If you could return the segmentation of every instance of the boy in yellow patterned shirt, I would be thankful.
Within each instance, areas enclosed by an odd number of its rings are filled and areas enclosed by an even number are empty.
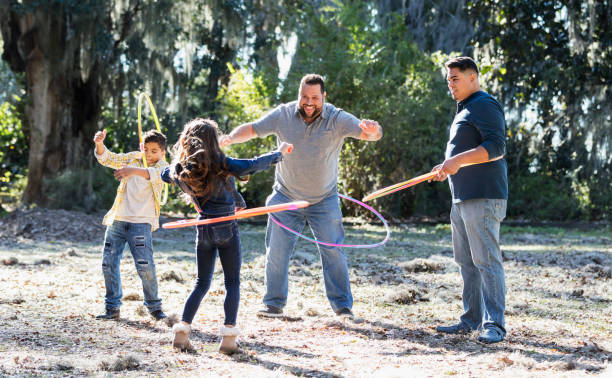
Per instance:
[[[102,319],[119,319],[122,294],[120,271],[119,267],[125,244],[128,243],[135,263],[136,269],[142,281],[144,297],[144,304],[154,319],[159,320],[166,318],[161,306],[161,300],[158,296],[158,288],[152,246],[152,232],[159,227],[160,200],[163,187],[161,172],[168,164],[165,160],[166,138],[162,133],[153,130],[144,133],[144,154],[147,164],[145,169],[142,159],[142,152],[137,151],[121,154],[110,152],[103,143],[106,136],[106,130],[96,132],[94,137],[95,149],[95,156],[100,164],[115,169],[114,176],[121,180],[113,206],[105,216],[103,222],[106,227],[102,266],[106,286],[105,305],[105,313],[95,318]]]

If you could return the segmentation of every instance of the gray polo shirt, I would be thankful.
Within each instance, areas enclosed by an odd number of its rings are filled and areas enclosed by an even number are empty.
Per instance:
[[[359,125],[360,121],[354,116],[330,104],[325,103],[322,113],[313,123],[307,124],[299,113],[297,101],[278,106],[262,118],[253,123],[253,129],[260,138],[275,133],[278,143],[285,142],[293,144],[293,151],[283,157],[276,167],[274,189],[294,200],[305,200],[312,203],[316,203],[337,192],[338,161],[344,138],[349,137],[358,138],[362,131]]]

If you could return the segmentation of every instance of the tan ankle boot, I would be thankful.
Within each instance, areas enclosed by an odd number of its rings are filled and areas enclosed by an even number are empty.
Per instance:
[[[190,325],[186,325],[181,323],[176,323],[178,324],[174,324],[172,328],[174,333],[173,347],[182,350],[193,350],[193,346],[189,343],[189,337],[191,329]]]
[[[235,353],[239,351],[238,343],[236,343],[236,339],[239,334],[239,329],[230,327],[222,327],[220,331],[220,335],[222,338],[221,343],[219,348],[219,352],[225,354],[230,355]]]

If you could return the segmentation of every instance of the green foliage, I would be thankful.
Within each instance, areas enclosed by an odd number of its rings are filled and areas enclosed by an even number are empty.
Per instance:
[[[299,42],[290,73],[284,84],[283,98],[288,101],[297,98],[299,80],[305,73],[314,72],[323,74],[326,80],[327,101],[360,118],[377,120],[383,128],[384,136],[379,142],[369,142],[347,139],[342,153],[339,174],[340,191],[358,199],[374,190],[429,171],[436,164],[443,160],[444,148],[447,138],[447,126],[452,119],[453,102],[448,95],[441,68],[444,58],[441,54],[425,55],[410,39],[410,35],[401,18],[389,19],[386,28],[381,28],[375,24],[375,17],[367,2],[358,1],[345,5],[339,3],[320,9],[305,8],[302,13],[303,24],[298,35]],[[376,200],[376,205],[392,215],[405,217],[417,213],[435,213],[448,210],[448,198],[440,202],[440,198],[448,195],[448,185],[424,185]]]
[[[17,106],[10,102],[5,102],[0,105],[0,145],[4,147],[0,151],[0,203],[14,203],[18,202],[25,186],[25,181],[24,176],[27,171],[27,148],[26,139],[23,133],[19,109],[22,105],[19,98],[15,96],[13,99]]]
[[[26,176],[18,173],[16,174],[6,171],[0,178],[0,214],[9,209],[5,206],[10,204],[14,209],[16,207],[20,200],[25,189],[27,181]]]
[[[45,190],[48,194],[48,207],[53,208],[91,212],[106,211],[112,206],[116,193],[116,189],[119,183],[113,176],[112,170],[100,166],[96,163],[92,168],[66,171],[60,175],[49,179],[45,181]]]
[[[26,139],[22,130],[20,115],[17,107],[9,102],[4,102],[0,107],[0,145],[4,146],[0,151],[0,173],[9,172],[13,174],[22,173],[27,165],[27,148]],[[20,102],[19,98],[15,97],[16,102]]]
[[[11,71],[8,65],[4,60],[0,60],[0,103],[3,103],[7,101],[11,101],[15,95],[19,95],[24,92],[22,89],[20,84],[24,81],[24,75],[20,74],[16,74]],[[0,51],[1,51],[3,43],[0,36]]]
[[[579,202],[572,191],[568,189],[568,183],[559,181],[553,177],[534,173],[525,175],[515,174],[510,177],[509,182],[508,217],[515,218],[533,220],[543,219],[561,221],[574,220],[580,216],[579,207]]]
[[[468,3],[468,11],[476,23],[476,34],[474,40],[478,45],[477,53],[482,56],[481,64],[484,75],[507,109],[511,138],[507,157],[510,163],[510,179],[519,182],[518,187],[530,187],[535,181],[554,191],[511,192],[511,196],[520,198],[526,205],[539,196],[538,202],[557,201],[559,209],[531,207],[527,210],[508,208],[510,212],[531,211],[534,217],[542,218],[553,217],[602,219],[610,216],[612,199],[611,180],[612,156],[609,152],[612,139],[612,101],[612,87],[609,79],[612,75],[612,29],[610,25],[610,7],[603,1],[583,2],[568,0],[539,1],[488,0]],[[561,192],[562,201],[554,197]],[[532,174],[542,176],[535,179]]]
[[[486,0],[463,2],[473,24],[456,29],[452,38],[445,36],[454,24],[433,21],[460,17],[459,5],[437,1],[424,3],[425,30],[400,2],[342,1],[322,2],[269,1],[253,2],[201,2],[190,0],[144,2],[133,0],[118,2],[60,0],[49,2],[11,0],[1,13],[9,20],[37,10],[53,19],[52,25],[65,25],[75,41],[78,70],[69,73],[70,77],[90,77],[102,99],[101,125],[108,130],[106,145],[117,153],[138,149],[136,98],[143,89],[151,96],[170,146],[175,142],[185,121],[198,116],[216,118],[223,132],[257,119],[279,102],[296,100],[300,77],[315,71],[326,76],[327,100],[360,118],[377,119],[384,129],[383,139],[372,143],[348,138],[341,155],[339,177],[340,191],[357,198],[374,190],[426,172],[442,160],[454,103],[447,92],[442,71],[443,55],[425,53],[413,43],[413,36],[428,50],[451,39],[462,41],[474,29],[473,47],[481,68],[481,84],[505,105],[508,122],[507,155],[510,190],[508,217],[536,220],[608,219],[612,213],[611,90],[612,31],[607,2]],[[1,203],[18,199],[27,175],[27,144],[29,129],[24,116],[25,101],[13,96],[22,95],[25,75],[12,73],[5,62],[0,63],[0,179]],[[111,171],[96,166],[91,173],[79,169],[47,180],[52,206],[85,209],[108,209],[114,197],[116,184]],[[375,206],[393,216],[438,215],[448,211],[450,197],[447,183],[424,184],[375,200]],[[239,185],[249,206],[261,206],[273,183],[273,170],[253,175],[248,183]],[[287,80],[278,80],[277,47],[295,33],[299,41]],[[231,156],[249,158],[273,149],[277,142],[271,137],[229,147],[226,152]],[[19,62],[8,21],[3,29],[7,44],[0,47],[14,71],[25,71],[25,65],[16,68]],[[172,188],[166,210],[185,214],[193,211],[178,198],[178,189]],[[154,128],[146,105],[143,110],[144,129]],[[246,67],[235,71],[228,63],[236,64],[240,50]],[[347,203],[353,215],[369,214]],[[56,58],[67,49],[48,49]],[[81,125],[72,125],[71,134],[82,132]],[[96,119],[99,109],[92,109],[88,116]]]
[[[249,122],[253,122],[265,114],[270,108],[269,100],[270,92],[260,76],[249,77],[241,70],[236,70],[230,66],[231,77],[228,84],[220,90],[219,99],[220,103],[219,116],[221,129],[227,132],[231,131],[232,125],[236,126]],[[239,183],[239,189],[243,195],[249,207],[262,206],[265,202],[266,196],[270,193],[274,180],[274,169],[252,175],[247,183]],[[256,138],[246,143],[231,145],[225,153],[230,156],[242,158],[251,158],[272,150],[276,147],[275,137],[271,136],[266,138]]]

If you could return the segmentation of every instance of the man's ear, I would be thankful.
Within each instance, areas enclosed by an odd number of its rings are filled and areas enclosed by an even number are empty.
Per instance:
[[[323,94],[323,100],[327,99],[326,98],[326,91],[324,91]]]

